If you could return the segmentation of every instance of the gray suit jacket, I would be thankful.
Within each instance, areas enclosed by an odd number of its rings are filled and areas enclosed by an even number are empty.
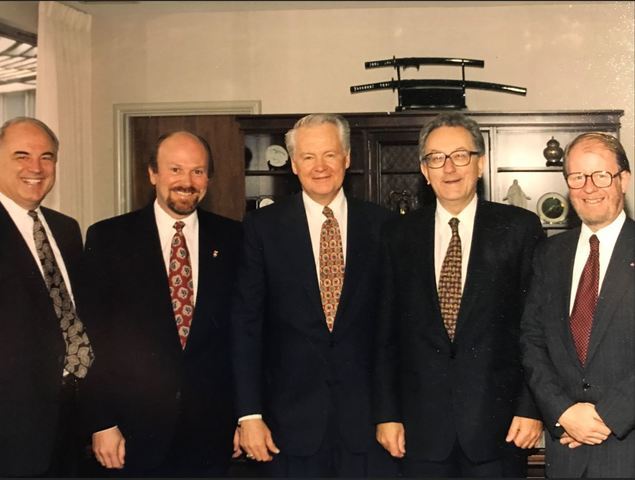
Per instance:
[[[584,472],[589,477],[635,477],[635,222],[627,218],[615,245],[599,295],[586,364],[583,368],[578,361],[569,326],[569,307],[574,257],[580,228],[552,237],[537,250],[534,262],[535,274],[522,323],[523,361],[530,385],[543,416],[548,433],[546,437],[546,474],[552,477],[581,476]],[[555,426],[560,415],[569,407],[578,402],[594,403],[600,416],[613,432],[603,444],[570,449],[558,443],[563,430]]]

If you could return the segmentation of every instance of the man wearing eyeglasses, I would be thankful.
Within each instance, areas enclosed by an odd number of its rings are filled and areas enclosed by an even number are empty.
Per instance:
[[[546,437],[546,474],[552,477],[635,477],[635,222],[624,213],[624,198],[631,176],[628,158],[617,138],[601,133],[587,133],[579,136],[568,145],[565,152],[564,171],[571,203],[582,221],[581,226],[551,238],[537,249],[534,262],[535,273],[522,322],[523,361],[531,389],[542,413],[548,433]]]
[[[485,166],[485,143],[477,123],[459,113],[445,113],[436,117],[421,130],[419,139],[421,170],[436,195],[436,202],[397,220],[383,230],[383,285],[374,374],[374,419],[377,424],[377,439],[393,456],[403,458],[403,474],[408,477],[524,477],[526,472],[526,448],[534,447],[543,429],[537,411],[523,380],[519,342],[519,327],[525,293],[529,283],[533,249],[544,235],[538,216],[521,208],[486,201],[477,197],[477,184]]]

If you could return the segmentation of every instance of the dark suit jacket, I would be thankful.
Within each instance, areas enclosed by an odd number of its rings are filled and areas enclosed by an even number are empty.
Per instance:
[[[528,390],[524,386],[519,344],[519,324],[531,270],[531,258],[535,244],[544,235],[538,218],[527,210],[480,200],[477,206],[468,269],[458,317],[454,342],[450,342],[441,317],[435,278],[434,255],[435,205],[428,206],[386,226],[383,238],[382,306],[377,337],[377,353],[374,377],[374,418],[376,422],[402,422],[405,427],[407,456],[420,460],[439,461],[447,458],[457,438],[467,456],[475,463],[498,458],[513,415],[538,418]]]
[[[380,224],[388,217],[388,211],[376,205],[348,198],[347,252],[344,284],[332,334],[328,331],[322,308],[318,280],[307,221],[301,194],[289,198],[248,214],[245,220],[245,249],[239,273],[239,284],[233,310],[233,354],[236,379],[238,415],[262,413],[278,447],[286,454],[300,456],[311,455],[317,451],[326,432],[329,403],[333,402],[340,432],[348,449],[354,452],[365,452],[374,437],[374,428],[370,419],[370,364],[377,295],[377,259]]]
[[[34,475],[42,473],[48,469],[57,428],[60,403],[60,392],[65,352],[65,346],[59,322],[42,275],[26,243],[4,207],[0,204],[0,309],[1,313],[0,334],[3,344],[0,350],[0,476],[11,475]],[[42,207],[42,211],[63,257],[70,280],[76,303],[79,297],[77,277],[82,247],[81,233],[76,221],[55,211]]]
[[[549,431],[546,437],[546,473],[552,477],[581,476],[585,469],[588,477],[635,477],[635,222],[627,218],[616,243],[599,294],[585,368],[580,365],[572,339],[569,323],[569,310],[571,291],[573,266],[580,228],[554,236],[537,250],[535,261],[535,275],[523,320],[522,342],[524,353],[524,362],[530,385]],[[572,450],[559,444],[558,439],[564,431],[555,426],[560,415],[576,402],[595,403],[598,413],[614,434],[598,446],[582,446]]]
[[[181,349],[171,305],[166,272],[152,204],[144,209],[100,222],[90,227],[87,233],[85,256],[86,278],[92,292],[86,321],[93,340],[96,360],[81,395],[89,430],[93,432],[117,425],[126,439],[126,469],[145,470],[158,466],[165,458],[179,420],[184,431],[189,432],[191,461],[197,465],[225,465],[231,457],[234,422],[229,345],[230,298],[235,276],[235,264],[241,236],[239,223],[199,209],[199,278],[194,317],[185,350]]]

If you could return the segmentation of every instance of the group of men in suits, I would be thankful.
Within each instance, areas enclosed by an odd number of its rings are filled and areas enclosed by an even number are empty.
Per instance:
[[[147,168],[157,199],[143,209],[93,224],[88,230],[84,252],[77,222],[40,205],[54,183],[59,141],[43,122],[23,116],[0,127],[0,298],[0,333],[9,340],[0,355],[0,475],[76,475],[82,426],[91,437],[94,456],[103,468],[130,476],[224,476],[232,456],[247,455],[269,476],[331,477],[408,476],[525,476],[527,449],[536,445],[546,424],[547,474],[554,476],[635,476],[635,319],[635,226],[622,209],[631,171],[623,147],[611,135],[587,134],[576,138],[566,149],[564,170],[572,204],[584,225],[546,240],[537,217],[524,209],[479,200],[476,188],[486,163],[485,145],[478,124],[459,113],[443,113],[424,126],[420,134],[421,171],[436,195],[436,203],[401,217],[346,195],[342,187],[351,156],[349,124],[339,115],[315,114],[301,118],[284,138],[303,191],[246,215],[242,224],[199,209],[213,170],[211,150],[205,139],[188,132],[171,132],[159,138]]]

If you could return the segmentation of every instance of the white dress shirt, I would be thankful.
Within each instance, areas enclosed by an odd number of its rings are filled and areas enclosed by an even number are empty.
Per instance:
[[[437,199],[435,218],[435,235],[434,248],[435,270],[437,289],[439,283],[442,265],[451,239],[452,233],[449,223],[450,219],[454,217],[459,219],[458,230],[461,242],[462,259],[461,262],[461,272],[462,290],[464,289],[472,240],[477,203],[477,194],[472,199],[464,209],[457,215],[450,214]]]
[[[167,275],[169,271],[169,266],[171,243],[173,237],[176,232],[174,225],[177,221],[182,221],[185,225],[182,230],[184,235],[189,253],[193,279],[193,291],[195,302],[197,297],[199,256],[198,242],[199,234],[199,224],[196,210],[188,216],[182,219],[176,219],[172,217],[161,208],[155,199],[154,206],[154,212],[161,245],[161,247]]]
[[[24,239],[44,279],[44,272],[39,257],[38,258],[33,232],[34,220],[28,215],[28,211],[0,192],[0,202],[5,208]],[[72,301],[74,302],[72,288],[64,261],[53,235],[39,206],[34,210],[38,213],[38,217],[44,228],[50,244],[57,263]]]
[[[580,278],[590,252],[589,238],[595,233],[599,241],[599,275],[598,294],[601,290],[602,285],[608,266],[615,244],[626,219],[626,215],[623,210],[612,223],[594,233],[584,222],[582,225],[575,256],[572,279],[569,312],[571,313],[574,303]]]

